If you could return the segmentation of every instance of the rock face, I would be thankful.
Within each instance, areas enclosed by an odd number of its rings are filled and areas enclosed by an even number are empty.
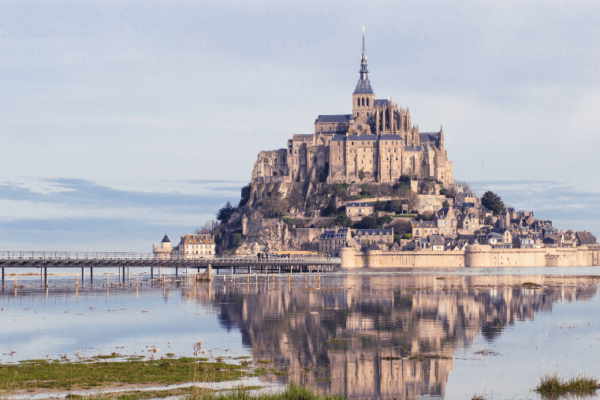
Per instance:
[[[248,219],[247,228],[247,234],[243,243],[235,251],[235,255],[255,255],[258,253],[268,253],[274,251],[299,250],[300,244],[292,236],[286,223],[277,219],[265,219],[257,212],[253,212]]]

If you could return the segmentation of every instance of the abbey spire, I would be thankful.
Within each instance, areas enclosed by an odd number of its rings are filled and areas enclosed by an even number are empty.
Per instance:
[[[359,72],[360,74],[360,78],[355,89],[354,94],[374,94],[373,90],[371,86],[368,78],[367,59],[365,48],[365,44],[364,27],[363,28],[362,50],[361,63],[361,67]]]
[[[363,28],[362,54],[361,59],[360,77],[353,94],[353,109],[352,114],[353,118],[362,117],[363,122],[367,122],[371,115],[375,114],[375,95],[368,79],[367,58],[365,48],[364,26]]]

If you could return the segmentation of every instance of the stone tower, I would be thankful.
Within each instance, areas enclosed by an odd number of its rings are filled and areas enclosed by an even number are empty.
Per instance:
[[[367,121],[368,117],[374,111],[375,95],[368,78],[367,59],[365,49],[364,27],[363,29],[362,54],[361,60],[360,77],[353,94],[353,105],[352,118],[356,118],[360,116],[364,121]]]

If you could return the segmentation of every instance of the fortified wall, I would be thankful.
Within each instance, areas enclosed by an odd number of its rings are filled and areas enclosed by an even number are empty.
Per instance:
[[[405,251],[391,252],[376,250],[372,250],[365,252],[358,252],[352,248],[343,248],[340,252],[343,268],[387,268],[410,267],[502,267],[538,267],[555,266],[559,267],[580,266],[600,266],[600,251],[583,246],[575,248],[514,249],[493,249],[487,245],[471,245],[466,247],[465,251],[439,252],[434,251],[420,252],[409,252]]]

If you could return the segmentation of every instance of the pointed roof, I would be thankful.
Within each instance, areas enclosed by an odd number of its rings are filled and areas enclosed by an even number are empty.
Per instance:
[[[161,243],[165,243],[166,242],[170,243],[170,240],[167,234],[165,234],[164,238],[163,238]]]
[[[367,251],[374,251],[381,250],[381,249],[377,244],[373,242],[368,248]]]
[[[353,94],[375,94],[371,86],[368,78],[367,59],[365,49],[364,32],[363,34],[363,43],[361,61],[360,78]]]

